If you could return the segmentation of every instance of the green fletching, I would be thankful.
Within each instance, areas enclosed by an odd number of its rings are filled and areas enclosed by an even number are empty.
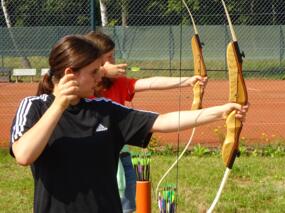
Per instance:
[[[135,67],[131,67],[131,71],[135,72],[140,71],[140,67],[134,66]]]

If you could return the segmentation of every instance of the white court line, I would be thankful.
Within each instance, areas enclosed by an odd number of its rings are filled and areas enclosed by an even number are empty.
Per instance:
[[[246,88],[249,90],[256,91],[260,92],[262,90],[258,89],[252,88]]]
[[[250,123],[245,122],[244,126],[251,126],[266,125],[285,125],[285,122],[270,122],[266,123],[262,122]]]
[[[264,105],[267,104],[271,104],[269,105],[276,104],[285,104],[285,101],[279,101],[265,100],[260,100],[256,101],[252,104],[260,104],[261,101],[263,105],[264,103]],[[274,98],[277,99],[279,98]],[[272,110],[271,108],[270,110]]]

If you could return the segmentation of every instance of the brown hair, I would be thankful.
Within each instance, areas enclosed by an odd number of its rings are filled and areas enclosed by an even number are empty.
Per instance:
[[[70,35],[64,37],[57,42],[53,47],[50,54],[49,59],[50,70],[44,76],[40,82],[38,88],[37,95],[46,94],[51,94],[53,90],[54,86],[53,81],[59,81],[64,75],[64,70],[68,67],[72,69],[75,72],[79,71],[82,68],[88,65],[93,62],[100,57],[101,57],[102,53],[101,49],[95,43],[91,42],[87,39],[82,36],[76,35]]]
[[[86,38],[93,42],[101,49],[103,54],[109,52],[115,48],[115,44],[111,38],[107,35],[101,32],[91,31],[85,35]]]
[[[93,31],[91,31],[85,35],[85,37],[97,45],[101,49],[103,54],[105,54],[111,51],[115,48],[115,44],[111,38],[107,35],[101,32]],[[112,79],[105,77],[103,77],[101,83],[104,89],[110,89],[113,84],[115,80],[116,79]],[[94,94],[97,96],[100,94]]]

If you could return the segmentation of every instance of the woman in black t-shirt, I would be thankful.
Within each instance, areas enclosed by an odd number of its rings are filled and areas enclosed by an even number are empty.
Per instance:
[[[233,110],[237,111],[237,118],[244,119],[248,107],[232,103],[200,110],[175,112],[159,115],[155,113],[136,110],[123,106],[103,98],[92,100],[86,98],[93,95],[95,87],[101,80],[102,75],[99,70],[102,62],[100,49],[94,44],[82,37],[73,35],[64,37],[53,47],[49,58],[50,70],[43,78],[39,85],[37,96],[28,97],[23,99],[15,116],[12,126],[10,147],[11,153],[19,164],[31,166],[35,185],[34,200],[34,212],[39,213],[69,212],[74,213],[82,212],[87,213],[118,213],[122,212],[116,177],[119,153],[124,144],[146,147],[153,132],[168,132],[177,131],[178,127],[182,130],[222,119]],[[180,116],[180,124],[177,122]]]

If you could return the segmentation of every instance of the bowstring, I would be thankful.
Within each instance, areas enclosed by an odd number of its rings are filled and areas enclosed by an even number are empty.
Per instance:
[[[179,180],[179,158],[180,140],[180,125],[181,107],[181,100],[182,98],[181,93],[182,89],[181,85],[182,71],[182,41],[183,35],[182,37],[183,29],[182,21],[183,17],[183,13],[182,10],[183,4],[182,0],[180,0],[180,43],[179,62],[179,76],[180,80],[179,93],[179,114],[178,123],[179,121],[178,130],[178,136],[176,158],[177,163],[176,168],[176,201],[175,199],[176,213],[178,208],[177,203],[179,196],[179,192],[178,194],[179,188],[178,189]]]

